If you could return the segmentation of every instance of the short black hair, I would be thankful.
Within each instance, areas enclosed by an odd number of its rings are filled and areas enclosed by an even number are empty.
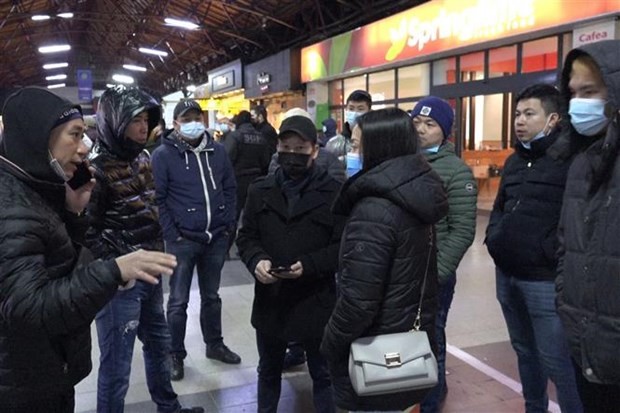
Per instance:
[[[538,83],[525,88],[517,96],[515,102],[517,105],[520,101],[528,99],[539,99],[546,115],[553,113],[560,113],[561,109],[561,98],[560,91],[555,87],[549,84],[542,83]]]
[[[362,153],[362,162],[364,170],[370,169],[387,160],[405,155],[417,153],[418,145],[418,136],[410,116],[403,110],[396,108],[387,108],[368,112],[358,118],[357,124],[362,133],[361,141]]]
[[[262,115],[265,120],[267,120],[267,111],[264,105],[258,105],[252,108],[252,110],[258,115]]]
[[[354,90],[348,97],[346,101],[346,105],[347,104],[351,101],[360,102],[365,102],[367,103],[369,108],[371,108],[372,104],[372,99],[371,95],[367,92],[363,90]]]
[[[249,111],[243,110],[242,109],[233,119],[233,123],[237,126],[239,126],[245,123],[251,123],[251,115]]]

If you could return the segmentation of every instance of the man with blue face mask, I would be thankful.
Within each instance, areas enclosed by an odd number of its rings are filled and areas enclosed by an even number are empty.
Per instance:
[[[363,90],[354,90],[348,97],[346,101],[344,114],[345,120],[342,133],[334,136],[326,143],[325,148],[337,156],[349,170],[351,175],[358,171],[359,157],[355,152],[352,156],[348,156],[351,151],[351,141],[352,133],[358,117],[371,110],[372,104],[372,98],[370,94]],[[349,168],[352,164],[356,168]]]
[[[236,195],[236,183],[233,168],[222,144],[216,143],[205,129],[201,107],[193,100],[180,101],[174,109],[174,129],[164,137],[163,144],[152,154],[152,162],[155,179],[156,197],[165,244],[166,251],[177,257],[178,265],[170,282],[170,295],[167,306],[167,319],[172,339],[172,363],[171,380],[181,380],[185,374],[183,361],[187,354],[184,344],[190,289],[194,268],[197,268],[201,300],[200,324],[206,348],[206,357],[230,364],[240,364],[241,358],[223,343],[221,318],[222,304],[218,293],[221,273],[229,242],[235,227]]]
[[[559,272],[556,282],[558,312],[563,322],[576,372],[577,386],[586,412],[617,412],[620,404],[620,358],[617,353],[620,340],[620,220],[620,164],[617,160],[620,152],[620,130],[618,126],[620,102],[620,40],[610,40],[586,45],[570,51],[566,57],[561,82],[563,103],[569,108],[570,125],[561,139],[565,150],[559,153],[566,157],[576,155],[569,169],[561,219],[559,224],[560,256]]]
[[[556,385],[558,403],[562,412],[583,412],[576,386],[575,377],[561,322],[555,308],[555,279],[557,272],[557,229],[570,159],[559,159],[549,154],[549,150],[557,141],[560,134],[560,92],[549,84],[536,84],[525,89],[516,98],[514,129],[517,139],[514,153],[507,158],[486,234],[486,245],[496,265],[496,294],[506,322],[511,343],[517,355],[526,413],[546,412],[548,408],[548,378]]]

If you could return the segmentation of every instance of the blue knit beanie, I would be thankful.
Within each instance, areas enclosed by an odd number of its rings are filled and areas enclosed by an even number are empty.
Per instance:
[[[430,117],[439,125],[442,130],[445,139],[447,139],[451,132],[454,119],[454,111],[446,101],[440,98],[433,96],[428,96],[428,97],[421,99],[414,108],[411,113],[412,118],[419,115]]]

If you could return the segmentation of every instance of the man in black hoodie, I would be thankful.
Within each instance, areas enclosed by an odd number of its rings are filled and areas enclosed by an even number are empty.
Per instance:
[[[145,149],[149,134],[160,122],[161,109],[157,101],[140,89],[118,86],[106,90],[100,98],[97,114],[98,144],[91,159],[96,171],[97,184],[90,201],[88,211],[90,226],[87,232],[87,244],[97,258],[115,257],[141,248],[157,251],[164,250],[162,234],[155,202],[155,188],[149,153]],[[148,389],[159,413],[203,413],[203,408],[182,408],[171,385],[169,355],[171,347],[171,339],[163,308],[163,292],[161,282],[153,285],[139,281],[121,288],[110,302],[97,314],[96,321],[100,354],[100,364],[98,372],[97,412],[123,412],[129,382],[134,345],[136,337],[142,341]]]
[[[560,133],[560,93],[552,85],[538,84],[527,88],[517,95],[514,128],[518,140],[515,146],[515,151],[506,161],[500,185],[488,226],[486,242],[490,254],[495,261],[497,298],[501,305],[512,345],[518,357],[519,372],[527,412],[548,411],[547,383],[549,378],[556,387],[559,405],[563,412],[580,413],[582,408],[575,382],[575,377],[561,322],[555,308],[555,280],[557,268],[557,230],[569,161],[550,156],[547,151],[557,140]]]
[[[620,214],[620,164],[617,160],[620,152],[620,40],[610,40],[591,44],[572,50],[567,55],[562,73],[561,85],[563,102],[569,110],[570,124],[560,140],[563,146],[559,151],[565,158],[577,154],[569,169],[559,228],[560,258],[558,277],[556,283],[558,312],[563,322],[576,371],[578,389],[586,412],[617,412],[620,405],[620,358],[617,353],[620,339]]]
[[[22,412],[74,412],[74,386],[91,372],[91,352],[90,326],[97,312],[114,296],[119,285],[138,279],[154,284],[159,273],[171,274],[177,260],[172,256],[158,252],[138,251],[112,259],[92,261],[92,254],[82,246],[87,223],[83,214],[95,183],[94,178],[75,190],[65,183],[71,179],[84,160],[88,150],[82,140],[85,127],[80,107],[44,89],[24,88],[9,97],[3,110],[5,128],[0,153],[0,409],[3,413]]]
[[[267,141],[269,148],[270,155],[276,152],[277,140],[278,134],[272,125],[268,122],[268,116],[266,108],[262,105],[258,105],[254,107],[250,110],[251,115],[252,123],[256,130],[260,132]]]

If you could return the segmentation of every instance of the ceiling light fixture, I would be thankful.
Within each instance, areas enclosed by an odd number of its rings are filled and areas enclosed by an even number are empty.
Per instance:
[[[189,21],[182,20],[171,18],[165,18],[164,20],[166,24],[170,26],[182,28],[190,30],[195,30],[199,28],[200,27],[199,25]]]
[[[57,14],[57,17],[63,18],[65,19],[69,19],[74,17],[74,14],[70,12],[63,12],[65,13],[61,13]]]
[[[147,71],[146,67],[129,64],[124,64],[123,67],[124,68],[128,70],[136,71],[145,72]]]
[[[66,85],[65,83],[62,83],[58,84],[52,84],[47,86],[48,89],[52,89],[65,87]]]
[[[48,15],[34,15],[30,18],[34,21],[41,21],[50,19],[50,16]]]
[[[196,86],[194,85],[188,85],[187,87],[186,85],[186,90],[191,93],[192,93],[196,91]]]
[[[62,62],[64,63],[57,63],[45,64],[43,65],[43,69],[50,70],[59,68],[63,68],[68,67],[68,63],[66,62]]]
[[[141,53],[150,54],[164,57],[168,56],[168,53],[167,52],[154,49],[146,48],[144,48],[142,47],[138,49]]]
[[[130,76],[118,74],[114,74],[112,77],[113,80],[120,83],[130,84],[134,83],[134,78]]]
[[[117,85],[113,84],[108,84],[110,83],[106,84],[106,88],[113,88]]]
[[[67,78],[67,75],[65,74],[57,74],[59,75],[48,76],[45,78],[47,81],[54,80],[63,80]]]
[[[71,46],[67,44],[63,44],[65,45],[55,45],[39,47],[39,49],[38,49],[40,53],[53,53],[58,52],[67,51],[71,49]]]

